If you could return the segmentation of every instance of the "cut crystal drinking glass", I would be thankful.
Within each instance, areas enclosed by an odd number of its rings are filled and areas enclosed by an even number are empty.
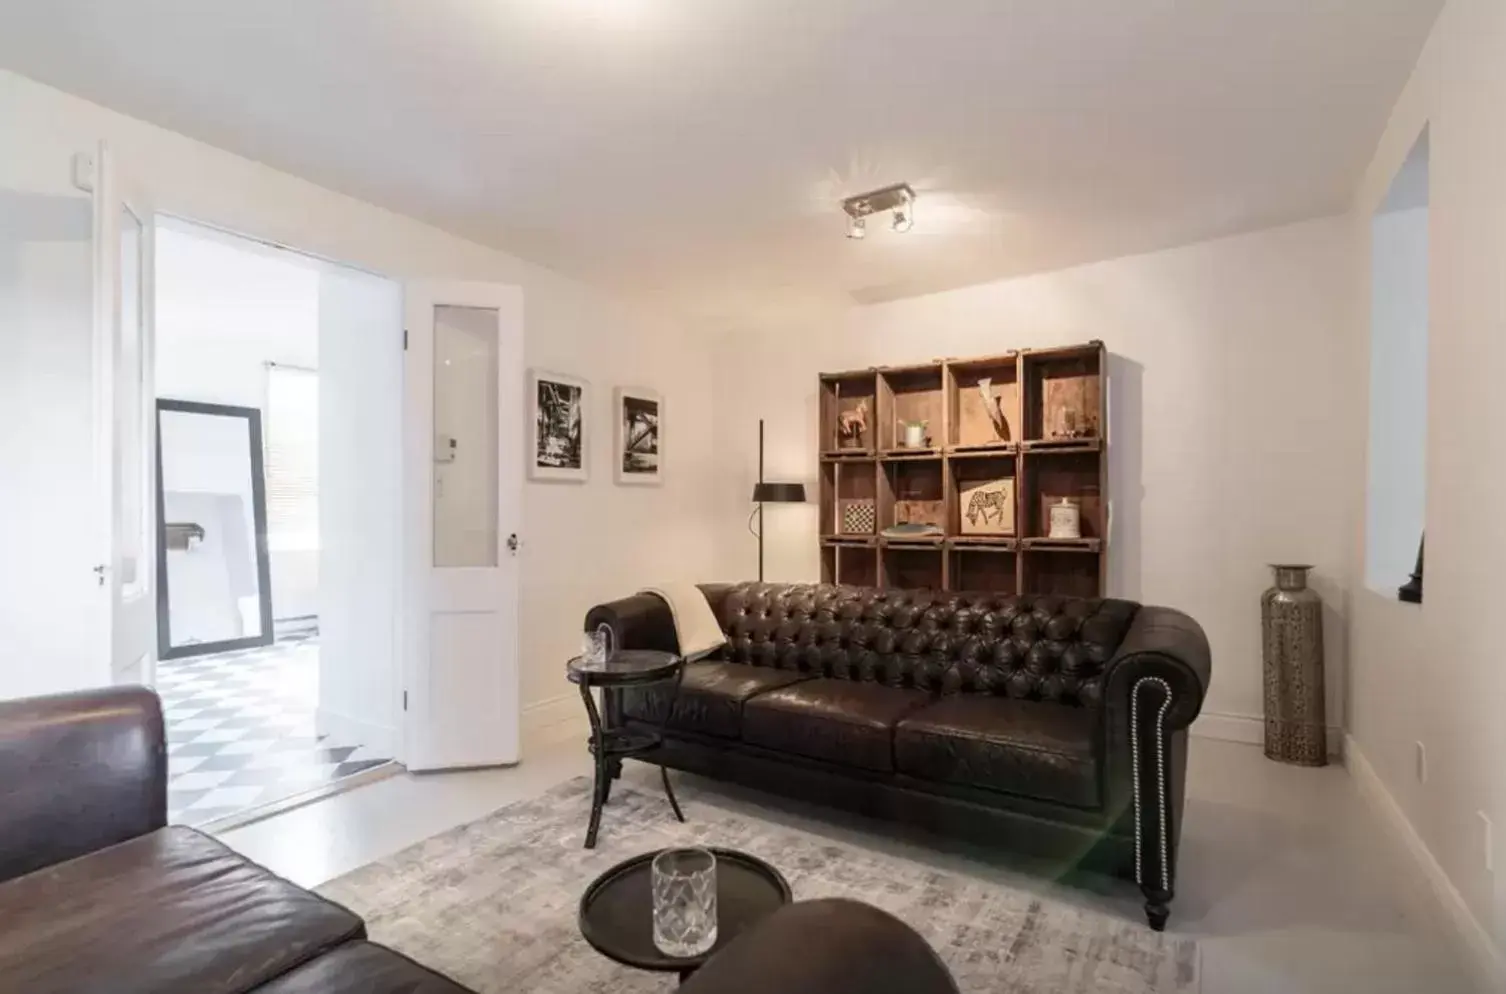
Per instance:
[[[678,957],[692,957],[706,953],[714,946],[718,935],[716,860],[713,852],[697,849],[667,849],[655,857],[652,864],[653,920],[653,937],[656,948],[668,955]]]

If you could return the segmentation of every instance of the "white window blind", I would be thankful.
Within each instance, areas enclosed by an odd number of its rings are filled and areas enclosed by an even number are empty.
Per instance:
[[[317,373],[311,370],[279,365],[268,365],[267,402],[264,423],[265,468],[268,544],[272,550],[317,550],[319,545],[318,476],[318,435],[319,413]]]

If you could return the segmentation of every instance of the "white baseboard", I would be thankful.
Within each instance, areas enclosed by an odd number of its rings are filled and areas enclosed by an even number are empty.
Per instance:
[[[395,755],[398,737],[396,728],[361,720],[345,714],[320,707],[315,710],[315,729],[320,736],[328,735],[336,742],[358,744],[373,751],[371,755],[391,757]]]
[[[542,700],[523,706],[521,720],[521,734],[524,750],[546,748],[572,738],[579,738],[583,743],[589,735],[589,723],[584,706],[578,694],[572,693]]]
[[[1351,737],[1345,736],[1346,764],[1360,791],[1393,832],[1401,839],[1422,870],[1462,944],[1466,963],[1481,993],[1506,991],[1506,962],[1487,930],[1476,918],[1402,809]]]
[[[1217,740],[1259,745],[1264,745],[1264,722],[1262,717],[1258,716],[1203,711],[1190,728],[1192,736]],[[1339,726],[1329,726],[1327,732],[1327,744],[1330,758],[1342,758],[1346,735]]]

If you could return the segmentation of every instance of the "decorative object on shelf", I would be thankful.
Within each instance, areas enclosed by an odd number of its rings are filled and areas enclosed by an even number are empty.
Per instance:
[[[751,498],[755,506],[749,517],[748,528],[758,540],[758,578],[761,583],[764,578],[764,546],[763,525],[764,505],[768,503],[803,503],[807,500],[803,483],[773,483],[764,481],[765,445],[764,421],[760,418],[758,433],[758,479]],[[754,525],[755,518],[757,523],[756,529]]]
[[[838,414],[837,421],[838,442],[840,448],[863,448],[865,444],[863,438],[868,429],[868,403],[866,398],[860,400],[856,406],[842,411]]]
[[[902,421],[898,422],[902,430],[901,437],[901,447],[917,449],[927,448],[929,444],[927,433],[928,422],[923,420],[913,421]]]
[[[640,485],[656,485],[662,482],[663,402],[658,392],[644,388],[620,387],[615,390],[615,448],[616,479],[619,484]]]
[[[991,377],[985,377],[980,379],[977,385],[995,434],[999,441],[1007,441],[1010,437],[1009,428],[999,398],[994,394]]]
[[[939,537],[945,534],[943,529],[937,524],[903,522],[884,528],[881,533],[883,537],[893,539],[910,539]]]
[[[861,534],[870,535],[874,534],[876,525],[876,505],[875,500],[864,498],[862,499],[843,499],[839,501],[841,515],[839,526],[839,534]]]
[[[1415,568],[1407,583],[1398,588],[1398,599],[1404,602],[1420,604],[1423,600],[1424,550],[1425,539],[1420,539],[1418,553]]]
[[[585,482],[589,475],[588,451],[589,438],[587,416],[589,409],[589,384],[576,377],[537,370],[529,370],[529,394],[533,408],[528,470],[529,478],[541,481]]]
[[[1067,497],[1062,497],[1060,501],[1051,505],[1049,509],[1049,522],[1048,537],[1054,539],[1081,539],[1081,507]]]
[[[939,529],[943,527],[945,516],[945,502],[940,500],[910,499],[901,499],[894,502],[894,516],[896,524],[917,524],[934,526]]]
[[[1273,564],[1276,584],[1264,593],[1261,600],[1263,637],[1265,754],[1270,759],[1298,765],[1321,766],[1327,763],[1326,719],[1321,597],[1307,586],[1307,574],[1313,567],[1299,564]]]
[[[959,490],[960,534],[965,535],[1013,535],[1015,531],[1015,481],[1012,476],[999,479],[986,481],[964,487]]]

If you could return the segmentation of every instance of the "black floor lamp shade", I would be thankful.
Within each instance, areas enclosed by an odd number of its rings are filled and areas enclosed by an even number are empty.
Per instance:
[[[802,503],[806,501],[805,487],[803,483],[769,483],[762,482],[755,484],[751,500],[756,503]]]

